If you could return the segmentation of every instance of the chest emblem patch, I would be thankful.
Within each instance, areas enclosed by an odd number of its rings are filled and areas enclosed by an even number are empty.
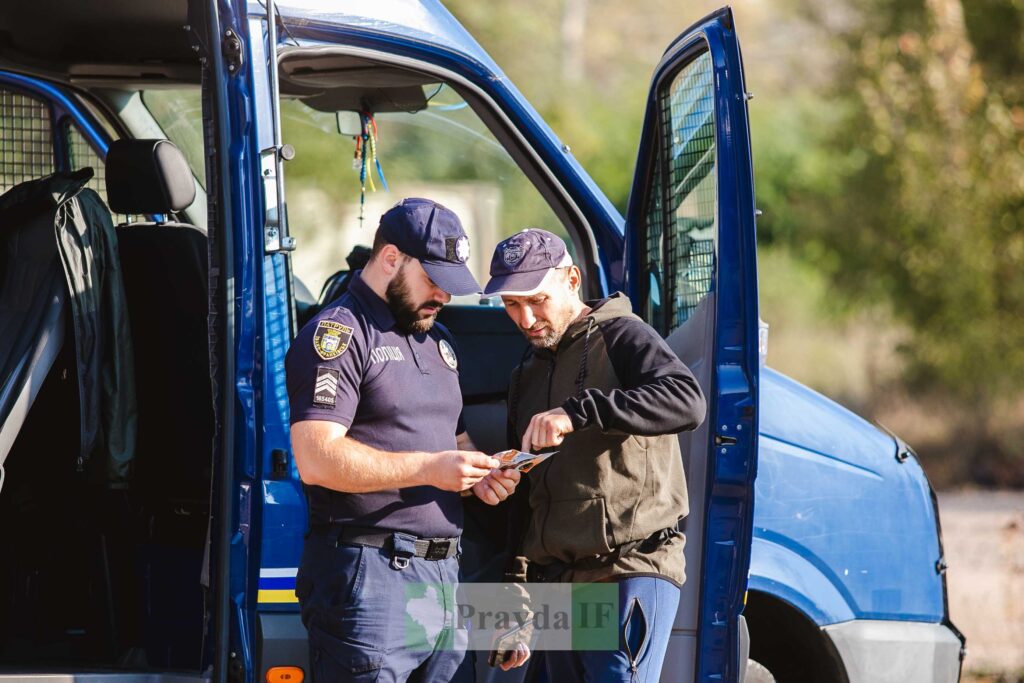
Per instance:
[[[314,333],[313,342],[314,348],[319,357],[324,360],[332,360],[342,355],[347,349],[354,329],[330,320],[320,320]]]
[[[440,354],[445,363],[453,370],[457,369],[458,363],[456,355],[453,348],[450,343],[442,339],[438,343]]]

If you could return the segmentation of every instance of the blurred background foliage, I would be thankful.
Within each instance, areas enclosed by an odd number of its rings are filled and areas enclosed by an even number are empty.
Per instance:
[[[768,363],[893,429],[917,448],[935,485],[1024,486],[1024,161],[1024,0],[835,0],[750,0],[734,7],[750,91],[756,192],[763,215],[758,226],[762,318],[772,325]],[[664,48],[687,25],[718,6],[715,2],[663,0],[523,0],[501,4],[446,0],[446,5],[500,64],[621,210],[627,203],[648,80]]]

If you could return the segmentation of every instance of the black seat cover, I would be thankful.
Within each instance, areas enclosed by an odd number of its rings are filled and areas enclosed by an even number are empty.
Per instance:
[[[213,430],[207,324],[208,307],[207,292],[208,269],[206,233],[189,224],[163,222],[119,225],[117,234],[135,352],[139,428],[134,488],[149,509],[190,507],[209,499],[211,441]],[[112,210],[123,214],[168,213],[185,209],[195,197],[191,172],[179,150],[167,140],[120,140],[111,144],[107,158],[107,188]]]
[[[205,232],[190,224],[166,222],[118,225],[117,234],[131,329],[134,342],[138,413],[138,439],[132,498],[141,508],[145,531],[137,548],[145,622],[141,643],[150,667],[193,669],[201,667],[204,604],[201,577],[211,483],[211,451],[214,422],[208,340],[208,242]],[[189,206],[195,195],[193,175],[179,150],[167,140],[122,140],[112,143],[107,154],[107,191],[112,210],[124,214],[171,214]]]
[[[119,246],[135,351],[139,431],[134,486],[141,495],[154,494],[165,502],[206,500],[209,493],[210,450],[213,422],[207,341],[207,238],[199,229],[183,225],[129,225],[118,228]]]

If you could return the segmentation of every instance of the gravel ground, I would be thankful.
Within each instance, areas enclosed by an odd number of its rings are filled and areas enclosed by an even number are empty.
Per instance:
[[[968,651],[964,666],[964,683],[1006,683],[1024,681],[1024,492],[959,491],[938,494],[945,552],[949,567],[947,573],[950,612],[953,623],[966,635]]]

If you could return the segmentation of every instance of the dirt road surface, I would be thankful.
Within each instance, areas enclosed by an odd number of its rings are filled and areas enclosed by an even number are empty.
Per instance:
[[[1024,681],[1024,492],[963,491],[938,494],[945,552],[949,567],[947,573],[950,612],[953,623],[966,635],[968,652],[964,667],[965,681]]]

